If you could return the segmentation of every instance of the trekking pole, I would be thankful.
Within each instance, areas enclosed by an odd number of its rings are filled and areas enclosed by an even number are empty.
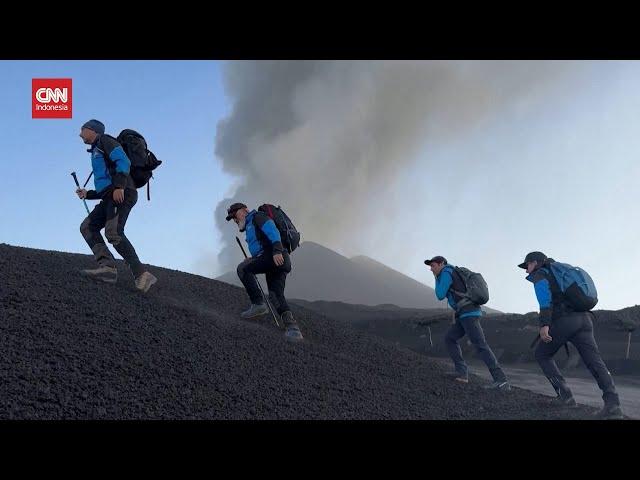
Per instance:
[[[272,315],[277,326],[279,327],[279,323],[268,298],[269,297],[266,297],[262,287],[256,275],[254,275],[255,278],[262,295]],[[241,249],[244,255],[245,259],[248,258],[248,257],[241,243],[240,239],[236,236],[236,238],[237,242]]]
[[[71,174],[78,188],[80,188],[80,185],[77,178],[75,170],[74,172],[71,172]],[[90,212],[86,203],[86,199],[82,199],[83,202],[85,207],[88,214],[90,214]]]
[[[83,186],[83,188],[85,188],[87,184],[93,175],[93,171],[92,170],[89,176],[85,182]]]

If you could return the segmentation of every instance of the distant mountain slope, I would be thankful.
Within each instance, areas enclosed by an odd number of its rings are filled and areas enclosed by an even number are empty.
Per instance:
[[[287,278],[286,296],[292,298],[296,298],[312,301],[318,300],[335,301],[366,305],[393,304],[401,307],[416,308],[444,308],[446,303],[437,301],[433,289],[405,275],[366,257],[358,257],[350,259],[314,242],[306,241],[292,254],[293,270]],[[216,279],[236,285],[241,285],[235,271],[222,275]]]

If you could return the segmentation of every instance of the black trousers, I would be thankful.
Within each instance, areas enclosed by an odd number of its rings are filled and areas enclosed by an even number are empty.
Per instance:
[[[576,312],[554,319],[548,333],[553,339],[550,343],[539,342],[535,351],[535,357],[543,371],[556,391],[565,395],[570,395],[571,393],[553,358],[556,352],[567,342],[571,342],[576,348],[586,366],[597,382],[599,387],[602,391],[605,404],[619,405],[619,398],[616,391],[613,379],[602,358],[595,340],[593,332],[592,313],[588,312]]]
[[[454,323],[448,330],[445,336],[445,342],[448,352],[454,363],[457,372],[464,375],[468,375],[468,367],[463,357],[461,348],[458,342],[462,337],[467,336],[486,365],[495,381],[507,381],[506,376],[499,364],[493,352],[487,343],[483,330],[480,324],[480,317],[474,316],[472,317],[456,318]]]
[[[124,201],[120,205],[114,202],[111,193],[107,194],[84,220],[80,227],[81,233],[94,254],[95,258],[99,265],[115,267],[115,261],[102,236],[100,231],[103,227],[108,241],[122,257],[130,268],[135,278],[145,271],[134,248],[124,233],[125,225],[131,210],[137,201],[138,195],[135,189],[125,188]]]
[[[255,274],[265,274],[269,293],[271,297],[275,299],[278,315],[290,310],[289,306],[284,295],[287,274],[291,272],[291,262],[288,252],[283,252],[284,264],[278,267],[274,262],[272,252],[266,252],[256,257],[248,258],[237,266],[237,273],[249,296],[252,304],[264,304]]]

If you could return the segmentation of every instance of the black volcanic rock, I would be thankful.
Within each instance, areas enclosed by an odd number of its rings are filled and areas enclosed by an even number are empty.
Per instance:
[[[364,332],[372,333],[394,343],[426,355],[449,358],[444,343],[444,337],[452,318],[452,310],[431,309],[387,308],[322,301],[311,302],[295,299],[295,303],[333,319],[345,321]],[[640,321],[640,305],[616,311],[595,310],[593,322],[596,341],[609,370],[615,374],[626,375],[640,375],[640,335],[637,326]],[[539,329],[537,312],[524,314],[491,314],[484,316],[481,322],[487,340],[502,364],[531,363],[535,362],[533,350],[529,348]],[[587,371],[575,348],[569,343],[570,358],[562,349],[555,357],[561,368]],[[475,351],[465,338],[461,343],[465,356],[475,356]],[[629,359],[625,358],[629,346]]]
[[[482,390],[483,381],[474,377],[468,386],[443,379],[444,367],[423,356],[352,328],[347,322],[334,320],[295,305],[294,310],[306,339],[302,344],[288,344],[268,316],[256,321],[242,321],[237,315],[249,302],[243,290],[225,283],[164,268],[149,267],[160,281],[145,295],[136,291],[129,273],[118,260],[120,276],[116,285],[96,283],[79,275],[78,270],[95,266],[91,256],[0,245],[0,419],[477,419],[481,418],[516,419],[584,418],[594,410],[584,406],[571,411],[549,408],[549,398],[516,388],[507,394]]]

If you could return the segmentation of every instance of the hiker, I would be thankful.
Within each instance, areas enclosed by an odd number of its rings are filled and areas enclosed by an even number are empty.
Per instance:
[[[120,144],[112,137],[105,134],[105,125],[101,122],[92,118],[81,127],[80,136],[86,145],[91,145],[87,151],[91,154],[91,159],[95,190],[88,190],[79,187],[76,191],[79,198],[90,200],[101,200],[81,224],[80,231],[91,249],[99,267],[81,271],[83,275],[109,283],[117,283],[117,271],[114,258],[105,243],[100,231],[104,227],[106,238],[123,258],[134,276],[136,289],[146,293],[157,280],[141,263],[134,248],[123,232],[129,215],[138,198],[136,187],[130,175],[130,161]]]
[[[454,363],[455,371],[447,375],[457,381],[465,384],[469,382],[468,367],[463,358],[461,348],[458,341],[466,335],[486,365],[493,378],[493,382],[483,388],[495,389],[508,392],[511,388],[504,373],[491,349],[487,343],[480,322],[482,311],[480,305],[472,301],[466,296],[467,286],[457,267],[448,264],[447,260],[441,256],[437,256],[423,262],[430,267],[436,279],[435,293],[439,301],[446,297],[449,305],[455,312],[455,321],[445,335],[445,343],[449,354]],[[485,301],[488,300],[488,293]]]
[[[553,359],[556,352],[567,342],[571,342],[576,348],[580,356],[603,392],[604,406],[595,416],[605,419],[617,419],[623,416],[613,379],[605,364],[599,351],[594,336],[591,310],[597,301],[585,308],[576,308],[575,294],[576,290],[562,289],[551,268],[558,270],[566,266],[575,271],[580,269],[556,262],[541,252],[535,251],[527,254],[523,263],[517,265],[528,273],[526,279],[534,284],[535,293],[540,306],[539,321],[540,326],[538,343],[535,352],[535,358],[557,394],[554,400],[556,404],[567,406],[575,406],[576,402],[571,391]],[[574,282],[571,287],[577,288]],[[595,295],[595,285],[592,291]],[[593,284],[589,276],[588,280]]]
[[[303,336],[293,316],[284,294],[286,275],[291,272],[291,263],[289,253],[283,246],[280,233],[274,221],[265,213],[256,209],[249,211],[246,205],[242,203],[234,203],[227,211],[226,221],[233,219],[238,226],[240,232],[245,232],[246,240],[251,256],[238,265],[237,273],[249,296],[251,305],[249,309],[240,313],[243,318],[248,319],[263,315],[269,311],[261,294],[256,275],[265,273],[269,295],[277,304],[277,312],[283,321],[285,328],[285,336],[291,340],[302,340]]]

